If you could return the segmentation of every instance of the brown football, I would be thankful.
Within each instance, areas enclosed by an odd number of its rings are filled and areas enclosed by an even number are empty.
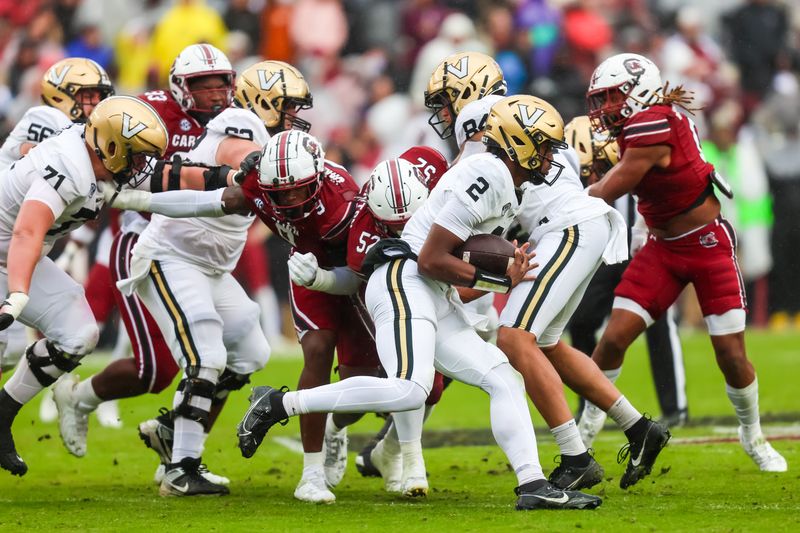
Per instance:
[[[489,234],[479,234],[469,238],[460,246],[455,249],[454,254],[464,261],[492,274],[499,275],[505,275],[508,267],[513,261],[515,249],[513,244],[500,236]]]

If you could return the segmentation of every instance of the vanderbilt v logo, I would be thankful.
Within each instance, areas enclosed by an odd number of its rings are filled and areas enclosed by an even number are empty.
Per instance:
[[[528,105],[519,103],[518,107],[522,124],[526,127],[532,127],[545,112],[542,108],[535,108],[534,112],[531,115],[528,111]]]
[[[266,77],[267,71],[263,70],[258,70],[258,76],[260,88],[263,90],[270,90],[278,81],[281,77],[281,71],[274,72],[269,79]]]
[[[50,77],[51,82],[56,85],[60,85],[64,80],[68,72],[71,68],[71,65],[65,65],[59,73],[55,67],[51,70]]]
[[[123,112],[122,129],[122,136],[127,139],[130,139],[139,133],[147,128],[147,127],[144,123],[140,122],[135,126],[131,129],[131,123],[132,117],[126,113]]]
[[[457,78],[461,79],[465,78],[468,72],[468,56],[463,56],[459,61],[457,65],[450,63],[445,63],[445,74],[451,74]]]

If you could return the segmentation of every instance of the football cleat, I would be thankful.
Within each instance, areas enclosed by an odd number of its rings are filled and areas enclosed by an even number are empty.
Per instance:
[[[163,407],[159,409],[160,415],[154,419],[147,420],[139,424],[138,428],[139,436],[146,446],[154,451],[158,454],[161,464],[166,465],[171,463],[172,459],[172,448],[174,437],[174,422],[172,412]]]
[[[324,464],[324,469],[327,485],[332,488],[338,485],[341,481],[345,473],[348,458],[347,453],[348,446],[347,427],[343,428],[339,431],[335,431],[333,420],[333,414],[328,415],[324,440],[325,457]]]
[[[369,463],[378,473],[379,477],[383,478],[385,491],[392,493],[398,493],[403,491],[402,479],[403,477],[403,460],[400,452],[392,453],[386,450],[385,445],[385,441],[380,441],[369,454]]]
[[[599,408],[588,402],[586,402],[578,423],[578,431],[581,439],[584,445],[587,449],[591,447],[597,435],[603,428],[607,416],[606,413]]]
[[[773,448],[766,440],[763,434],[760,431],[755,437],[746,439],[744,435],[743,428],[739,425],[738,432],[740,441],[745,451],[758,466],[761,471],[770,472],[785,472],[788,468],[787,462],[784,457]]]
[[[53,399],[53,387],[48,387],[43,392],[39,407],[39,418],[44,423],[48,423],[55,422],[58,418],[58,411]]]
[[[402,461],[402,470],[401,491],[404,496],[411,497],[426,497],[429,489],[424,461],[421,455],[417,457],[404,457]]]
[[[650,474],[656,459],[671,437],[669,430],[659,423],[646,419],[647,427],[641,434],[641,438],[635,438],[623,446],[618,453],[617,462],[621,463],[628,459],[626,469],[620,480],[620,487],[625,489],[635,484],[646,476]]]
[[[24,461],[17,453],[11,429],[12,424],[21,405],[10,397],[4,389],[0,388],[0,467],[8,471],[13,475],[22,476],[26,474],[28,468]]]
[[[548,478],[548,481],[553,485],[564,490],[577,490],[590,488],[603,480],[604,470],[600,464],[590,455],[588,465],[583,467],[569,466],[565,465],[562,458],[561,464],[555,468]]]
[[[559,509],[594,509],[601,505],[602,501],[600,497],[583,493],[578,491],[569,491],[558,488],[547,482],[535,490],[532,486],[536,482],[532,482],[515,488],[515,493],[518,497],[516,504],[516,510]]]
[[[205,464],[202,462],[198,468],[199,473],[207,480],[212,483],[228,486],[230,483],[230,479],[226,477],[210,472]],[[153,480],[156,485],[160,485],[165,476],[166,470],[166,466],[163,464],[159,464],[154,474]]]
[[[201,462],[200,458],[187,458],[182,459],[179,463],[168,465],[158,493],[163,497],[172,496],[196,496],[200,495],[219,496],[229,494],[229,489],[223,485],[211,482],[201,475],[200,468]]]
[[[123,426],[120,416],[118,403],[115,399],[101,403],[95,411],[98,421],[102,427],[119,429],[123,427]]]
[[[239,447],[243,457],[248,458],[253,456],[270,428],[277,423],[285,426],[288,420],[284,415],[276,416],[272,409],[271,401],[274,396],[278,401],[289,388],[284,387],[279,390],[268,386],[258,386],[253,389],[249,398],[250,406],[237,427],[237,433],[239,440]]]
[[[312,503],[330,504],[336,501],[335,495],[329,490],[324,473],[320,472],[314,472],[303,476],[294,492],[294,497],[301,501]]]
[[[77,457],[82,457],[86,454],[88,427],[88,414],[78,409],[78,401],[75,395],[75,389],[79,381],[79,376],[72,374],[66,374],[55,383],[53,390],[53,396],[59,415],[59,430],[64,445],[71,454]]]

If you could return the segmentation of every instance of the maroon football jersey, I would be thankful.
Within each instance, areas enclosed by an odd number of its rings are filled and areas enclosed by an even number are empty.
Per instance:
[[[356,209],[349,233],[347,247],[347,266],[355,272],[360,274],[362,265],[365,257],[370,248],[376,243],[384,238],[391,237],[383,224],[379,225],[373,213],[368,209],[366,201],[363,197],[359,197],[356,202]]]
[[[645,175],[632,192],[639,197],[638,208],[649,227],[662,228],[672,218],[686,211],[711,186],[710,175],[714,168],[703,156],[696,128],[691,120],[677,112],[671,106],[657,105],[636,114],[627,121],[618,139],[621,156],[627,148],[660,145],[668,145],[671,149],[670,165],[666,168],[652,167]]]
[[[321,267],[346,266],[346,249],[348,229],[355,213],[356,205],[354,200],[358,192],[358,188],[352,177],[344,168],[327,160],[321,186],[312,212],[304,218],[296,221],[286,220],[275,212],[266,193],[259,186],[257,172],[253,170],[245,179],[242,189],[250,208],[272,231],[291,244],[294,250],[303,253],[313,252]]]
[[[204,127],[181,107],[171,94],[162,90],[155,90],[142,93],[139,98],[147,102],[153,107],[163,120],[167,129],[169,143],[164,158],[169,160],[174,153],[185,153],[191,150],[204,131]]]

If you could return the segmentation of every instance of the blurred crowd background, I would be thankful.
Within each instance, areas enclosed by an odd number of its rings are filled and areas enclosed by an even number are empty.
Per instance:
[[[797,0],[475,0],[24,0],[0,0],[0,133],[3,138],[29,106],[38,104],[40,78],[50,65],[64,56],[90,57],[106,68],[115,81],[117,94],[136,94],[152,88],[165,88],[167,72],[175,56],[187,45],[206,41],[224,50],[238,71],[263,58],[287,61],[301,69],[313,91],[314,107],[303,115],[326,147],[328,157],[347,166],[358,180],[364,180],[375,163],[413,144],[429,144],[451,155],[453,146],[439,139],[429,126],[422,100],[428,77],[441,59],[456,51],[479,50],[493,55],[504,71],[511,93],[530,93],[553,102],[566,121],[586,111],[584,96],[593,68],[608,55],[624,51],[644,54],[659,64],[664,79],[694,91],[696,121],[707,156],[732,183],[737,197],[723,208],[740,234],[740,262],[748,287],[751,323],[776,329],[800,328],[800,155],[800,4]],[[274,238],[267,240],[273,263],[273,281],[280,295],[285,294],[285,247]],[[692,326],[698,319],[687,305],[683,324]]]

